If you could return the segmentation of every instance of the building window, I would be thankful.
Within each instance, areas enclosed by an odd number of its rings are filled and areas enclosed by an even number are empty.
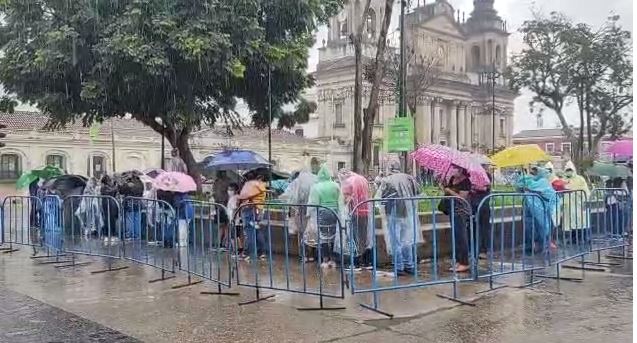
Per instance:
[[[439,144],[443,146],[447,146],[445,145],[447,144],[445,140],[441,140]]]
[[[444,116],[444,112],[443,109],[440,109],[439,112],[439,121],[441,130],[444,130],[445,128]]]
[[[334,108],[335,116],[335,120],[334,125],[337,127],[343,127],[345,126],[344,122],[343,113],[343,104],[341,103],[336,103]]]
[[[337,168],[340,172],[340,170],[345,168],[346,166],[346,162],[339,161],[337,164]]]
[[[46,155],[46,165],[49,166],[53,166],[61,169],[62,170],[66,170],[65,161],[65,159],[63,155],[56,154]]]
[[[87,176],[94,177],[98,179],[102,177],[106,173],[105,166],[105,158],[102,156],[98,156],[94,155],[89,157],[87,163]]]
[[[565,154],[569,154],[570,156],[571,150],[571,143],[569,142],[565,142],[567,143],[562,143],[561,146],[562,152]]]
[[[342,22],[341,22],[339,30],[340,30],[340,38],[343,39],[347,39],[348,37],[348,26],[347,19]]]
[[[472,64],[474,68],[479,66],[480,64],[480,49],[478,46],[474,46],[471,48]]]
[[[0,179],[9,180],[14,180],[19,178],[21,173],[21,164],[20,157],[16,154],[2,154],[0,157]]]
[[[500,65],[502,58],[501,46],[499,45],[496,46],[495,55],[495,63],[498,65]]]
[[[304,135],[304,129],[300,128],[301,129],[295,129],[295,135],[301,137],[305,136]]]
[[[366,26],[367,34],[368,38],[374,38],[376,34],[376,15],[374,10],[373,9],[369,9],[369,10],[366,23],[367,28]]]
[[[504,137],[506,133],[506,128],[505,130],[506,124],[506,119],[501,117],[499,120],[499,129],[500,135]]]
[[[374,114],[374,124],[376,125],[380,125],[382,124],[381,117],[381,111],[377,108],[375,113]]]
[[[553,153],[554,151],[554,143],[546,143],[545,146],[545,151],[548,153]]]
[[[376,144],[373,148],[373,165],[376,167],[380,166],[380,145]]]

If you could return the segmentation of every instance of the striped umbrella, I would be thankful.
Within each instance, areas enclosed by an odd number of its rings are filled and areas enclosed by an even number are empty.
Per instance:
[[[485,169],[478,163],[469,158],[469,156],[449,147],[440,145],[428,145],[421,147],[410,155],[412,159],[418,163],[418,165],[433,172],[435,176],[446,181],[450,179],[449,171],[453,164],[468,171],[472,185],[479,188],[484,188],[491,184]]]

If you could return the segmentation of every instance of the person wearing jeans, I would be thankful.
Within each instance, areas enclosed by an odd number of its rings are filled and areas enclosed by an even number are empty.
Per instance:
[[[243,208],[241,214],[246,236],[245,248],[247,256],[246,259],[255,258],[258,256],[265,259],[266,246],[264,228],[259,228],[259,223],[261,219],[261,213],[263,210],[267,191],[263,175],[257,175],[254,179],[247,181],[242,188],[238,198],[242,203],[250,205]]]
[[[449,182],[443,190],[446,196],[454,197],[459,199],[444,199],[448,202],[449,213],[453,218],[453,229],[455,253],[455,265],[449,270],[459,272],[467,272],[470,270],[469,247],[467,236],[467,227],[468,221],[471,215],[471,209],[466,201],[459,200],[461,199],[467,200],[472,187],[469,177],[468,170],[453,165],[451,173],[452,177]]]
[[[414,234],[412,225],[409,224],[409,220],[405,217],[389,216],[389,230],[392,247],[393,263],[396,269],[399,273],[403,272],[409,274],[413,273],[414,269],[413,252]]]

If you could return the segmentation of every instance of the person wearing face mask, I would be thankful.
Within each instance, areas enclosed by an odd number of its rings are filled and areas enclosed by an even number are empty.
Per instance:
[[[523,176],[517,181],[516,186],[519,191],[536,195],[525,197],[523,202],[524,212],[523,222],[525,233],[525,249],[527,253],[531,252],[535,244],[535,253],[544,252],[548,245],[553,222],[552,218],[556,211],[557,207],[557,196],[555,191],[550,184],[548,178],[548,170],[533,165],[528,175]]]
[[[583,177],[577,174],[576,169],[573,162],[569,161],[565,166],[565,170],[564,177],[566,192],[562,193],[564,205],[564,212],[562,224],[564,232],[570,232],[574,238],[580,230],[583,230],[588,227],[588,217],[584,206],[586,198],[590,195],[590,190],[586,181]]]

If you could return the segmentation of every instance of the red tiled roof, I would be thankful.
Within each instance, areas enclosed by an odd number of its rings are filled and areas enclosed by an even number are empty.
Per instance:
[[[40,112],[16,111],[13,113],[6,113],[0,112],[0,123],[6,125],[6,131],[10,132],[25,131],[45,131],[45,127],[48,121],[48,117]],[[127,130],[135,130],[136,133],[140,133],[144,135],[155,135],[153,130],[134,119],[112,119],[113,127],[116,131]],[[84,127],[79,120],[73,123],[69,124],[64,128],[56,131],[64,132],[88,132],[90,127]],[[99,134],[110,134],[110,122],[103,122],[99,128]]]

